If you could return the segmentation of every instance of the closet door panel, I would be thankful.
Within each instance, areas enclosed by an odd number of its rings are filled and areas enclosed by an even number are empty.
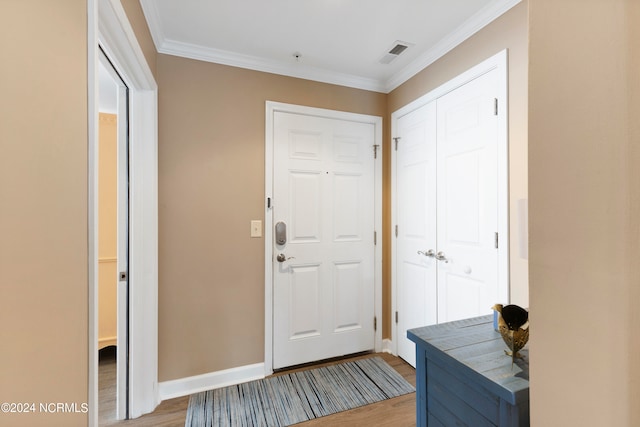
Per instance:
[[[396,153],[396,205],[398,216],[398,234],[396,238],[396,262],[397,304],[398,355],[415,367],[415,345],[406,338],[406,330],[413,328],[437,323],[436,264],[435,258],[426,255],[429,250],[436,251],[436,212],[435,205],[436,155],[435,150],[436,126],[435,101],[398,118],[398,134],[401,135]]]
[[[498,123],[494,105],[498,74],[494,70],[483,75],[437,99],[437,216],[438,268],[438,322],[452,321],[490,313],[490,308],[498,299],[498,251],[495,244],[495,238],[498,226],[497,185],[497,151]]]

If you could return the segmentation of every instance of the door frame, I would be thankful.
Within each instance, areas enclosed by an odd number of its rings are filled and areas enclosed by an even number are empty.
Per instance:
[[[153,411],[159,403],[158,386],[158,305],[158,202],[157,177],[157,85],[119,0],[88,0],[88,170],[88,284],[89,290],[88,313],[88,352],[89,364],[88,387],[89,405],[88,424],[98,426],[98,224],[98,72],[99,48],[103,50],[129,89],[129,164],[130,168],[129,235],[129,283],[136,284],[129,289],[129,415],[131,419]]]
[[[497,118],[498,124],[498,157],[497,161],[498,175],[498,230],[499,235],[498,246],[498,285],[499,293],[507,304],[510,300],[509,250],[509,169],[508,134],[508,50],[505,49],[450,80],[392,113],[391,118],[391,136],[395,135],[397,131],[397,122],[399,118],[429,103],[492,70],[498,70],[498,108],[503,108]],[[396,264],[397,242],[394,235],[390,236],[392,244],[391,252],[392,256],[392,311],[397,313],[397,271]],[[392,146],[391,161],[391,189],[395,188],[397,182],[396,153]],[[394,355],[398,354],[397,350],[398,336],[397,323],[393,322],[392,331],[392,342],[390,346]],[[392,190],[392,224],[397,224],[399,217],[397,210],[397,193]]]
[[[374,125],[374,144],[378,146],[376,159],[374,163],[374,225],[377,236],[377,241],[375,246],[374,265],[375,282],[374,287],[374,315],[377,320],[377,326],[374,333],[374,351],[382,351],[382,248],[383,244],[382,223],[382,117],[348,112],[325,109],[271,101],[266,101],[265,142],[265,223],[264,229],[265,247],[265,351],[264,360],[265,376],[273,374],[273,232],[272,228],[273,218],[273,209],[269,202],[273,197],[274,145],[273,134],[274,116],[276,112],[300,114],[333,119],[354,121]]]

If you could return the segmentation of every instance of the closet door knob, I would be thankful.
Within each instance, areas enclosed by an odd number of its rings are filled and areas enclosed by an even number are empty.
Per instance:
[[[435,251],[432,249],[430,249],[425,252],[426,251],[420,251],[416,252],[420,255],[423,255],[427,257],[435,257]]]
[[[448,263],[449,261],[446,257],[444,253],[445,252],[439,251],[435,256],[436,259],[440,261],[445,261],[443,262]]]

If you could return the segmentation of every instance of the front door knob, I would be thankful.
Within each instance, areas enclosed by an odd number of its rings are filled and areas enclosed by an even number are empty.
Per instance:
[[[296,257],[286,257],[286,255],[281,253],[282,254],[278,254],[276,258],[277,260],[277,261],[281,263],[291,259],[293,259]]]

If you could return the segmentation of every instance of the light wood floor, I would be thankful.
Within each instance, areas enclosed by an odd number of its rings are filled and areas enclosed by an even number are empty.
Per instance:
[[[115,421],[115,384],[116,364],[114,356],[101,357],[99,372],[99,426],[129,426],[152,427],[184,426],[189,397],[184,397],[163,401],[156,410],[152,413],[133,420]],[[416,409],[415,392],[406,395],[309,421],[296,425],[302,427],[328,426],[337,427],[371,426],[390,427],[404,427],[416,425],[415,413]],[[369,357],[380,356],[410,383],[415,386],[415,370],[400,358],[384,353],[377,353],[357,356],[339,361],[354,360]],[[316,367],[338,363],[334,361],[311,366]],[[304,367],[296,370],[307,369],[311,367]],[[278,374],[293,372],[287,371]]]

